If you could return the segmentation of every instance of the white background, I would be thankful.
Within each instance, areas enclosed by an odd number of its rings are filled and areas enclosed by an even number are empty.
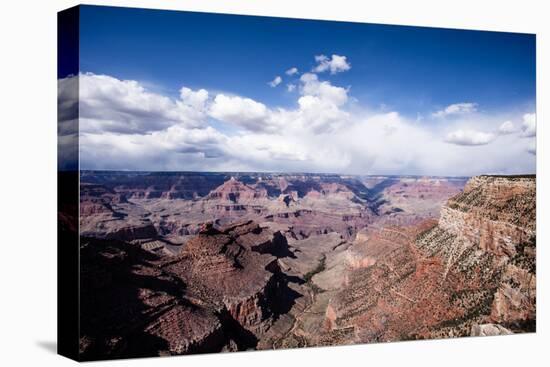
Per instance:
[[[55,354],[56,324],[56,18],[56,12],[78,3],[72,1],[52,0],[34,1],[2,1],[0,16],[0,232],[0,365],[67,365],[75,363]],[[103,362],[102,365],[135,366],[155,365],[248,366],[308,366],[348,364],[367,365],[394,365],[399,364],[431,366],[498,365],[531,366],[545,364],[550,343],[549,308],[549,274],[548,227],[548,191],[549,177],[542,162],[550,163],[543,141],[550,141],[544,124],[549,108],[550,28],[544,1],[485,1],[477,0],[429,1],[425,0],[377,1],[340,0],[328,2],[298,0],[154,1],[111,1],[94,1],[99,4],[322,19],[537,33],[538,211],[537,217],[538,239],[538,297],[537,334],[452,340],[412,342],[269,352],[256,352]]]

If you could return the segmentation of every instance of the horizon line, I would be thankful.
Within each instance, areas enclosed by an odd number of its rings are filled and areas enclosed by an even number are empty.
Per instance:
[[[367,176],[372,177],[376,176],[389,177],[434,177],[457,178],[469,178],[477,176],[507,176],[511,177],[528,176],[536,176],[536,173],[515,173],[511,174],[495,173],[485,173],[470,175],[444,175],[422,174],[382,174],[372,173],[368,174],[348,173],[321,172],[291,171],[233,171],[229,170],[225,171],[206,171],[184,170],[138,170],[116,169],[79,169],[78,172],[93,172],[124,173],[175,173],[220,174],[257,174],[302,175],[349,176]]]

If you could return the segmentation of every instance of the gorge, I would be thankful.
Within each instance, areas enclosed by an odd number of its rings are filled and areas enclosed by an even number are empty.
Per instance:
[[[354,176],[317,174],[82,171],[80,188],[81,308],[82,319],[80,349],[83,359],[93,359],[285,348],[530,332],[535,330],[536,288],[535,176],[418,177],[412,176]]]

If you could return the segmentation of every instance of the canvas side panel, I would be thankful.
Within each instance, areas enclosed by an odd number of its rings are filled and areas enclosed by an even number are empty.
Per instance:
[[[58,272],[58,282],[57,297],[58,305],[57,326],[58,330],[57,341],[58,353],[72,359],[78,359],[79,345],[79,163],[78,118],[79,114],[78,99],[79,43],[79,7],[74,7],[58,13],[58,194],[58,246],[57,250]]]

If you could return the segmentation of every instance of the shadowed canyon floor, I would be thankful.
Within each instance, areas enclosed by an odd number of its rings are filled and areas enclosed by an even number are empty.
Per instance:
[[[472,178],[253,173],[169,173],[85,171],[81,173],[80,207],[81,253],[81,327],[80,350],[83,359],[95,359],[331,345],[475,335],[497,335],[535,330],[536,296],[535,178],[530,176],[478,176]]]

